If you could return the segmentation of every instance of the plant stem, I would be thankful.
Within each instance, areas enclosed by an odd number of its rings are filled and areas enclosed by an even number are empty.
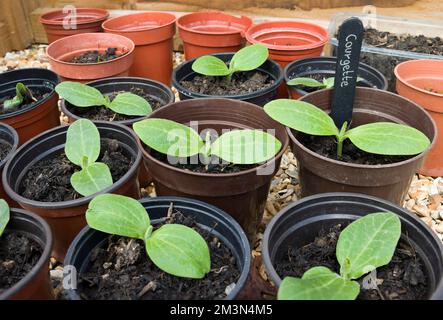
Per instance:
[[[337,137],[337,155],[338,159],[341,159],[342,155],[343,147],[343,141],[346,139],[345,134],[347,130],[347,127],[348,125],[346,121],[343,124],[338,136]]]
[[[231,82],[233,73],[229,73],[231,74],[227,75],[227,83],[230,84]]]

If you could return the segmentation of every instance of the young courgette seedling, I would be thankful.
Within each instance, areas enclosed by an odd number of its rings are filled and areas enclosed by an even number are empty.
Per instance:
[[[86,215],[86,219],[89,226],[94,229],[110,234],[137,239],[144,241],[147,254],[153,263],[164,272],[180,277],[199,279],[203,278],[210,270],[211,265],[209,248],[206,242],[201,235],[192,228],[179,224],[166,224],[155,230],[145,209],[137,200],[127,197],[119,195],[107,194],[96,196],[90,203]]]
[[[5,200],[1,199],[0,200],[0,237],[1,237],[10,219],[10,209],[8,204]]]
[[[266,104],[264,107],[265,112],[272,118],[277,121],[290,128],[303,133],[316,136],[335,136],[337,141],[337,154],[338,158],[342,157],[343,144],[344,140],[349,139],[358,148],[369,153],[385,155],[415,155],[421,153],[429,147],[431,141],[423,133],[412,127],[389,122],[379,122],[362,125],[348,130],[348,124],[345,122],[339,131],[333,120],[328,114],[319,108],[306,102],[287,99],[277,99]]]
[[[226,76],[229,83],[230,82],[233,74],[240,71],[250,71],[259,67],[267,60],[269,52],[266,46],[259,44],[254,44],[241,49],[233,55],[228,67],[224,61],[212,55],[208,55],[200,57],[193,62],[192,67],[193,71],[208,76]]]
[[[380,212],[367,215],[351,223],[340,233],[336,248],[336,256],[340,266],[340,275],[323,266],[314,267],[306,271],[301,278],[289,277],[284,278],[278,290],[278,300],[354,300],[360,292],[360,285],[355,280],[379,267],[386,265],[391,261],[401,234],[401,223],[398,216],[389,212]]]
[[[114,112],[119,114],[131,116],[145,116],[152,112],[152,109],[149,103],[143,98],[137,95],[127,92],[118,94],[111,103],[109,96],[103,96],[100,91],[90,86],[76,82],[65,81],[56,86],[55,90],[59,95],[61,97],[73,105],[82,108],[101,106],[108,108]]]
[[[14,108],[20,106],[22,103],[27,102],[36,102],[37,100],[33,95],[29,88],[27,88],[24,84],[20,82],[16,84],[16,94],[12,99],[4,101],[3,104],[3,109],[6,110]]]
[[[306,77],[298,77],[300,78],[296,78],[290,79],[287,83],[287,85],[292,86],[301,86],[313,88],[323,89],[328,88],[326,89],[332,88],[334,87],[335,77],[323,78],[322,82],[316,80],[312,78]],[[357,82],[363,81],[364,79],[360,77],[357,77]]]

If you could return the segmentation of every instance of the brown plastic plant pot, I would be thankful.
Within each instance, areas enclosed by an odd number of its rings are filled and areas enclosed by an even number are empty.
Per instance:
[[[381,165],[365,165],[348,163],[331,159],[320,155],[312,151],[297,140],[297,132],[287,128],[291,141],[291,147],[298,161],[302,196],[306,196],[329,192],[349,192],[360,193],[374,196],[402,205],[405,196],[414,175],[421,166],[429,148],[422,153],[407,160],[391,164]],[[436,128],[434,122],[427,112],[411,101],[389,92],[371,88],[357,87],[356,92],[352,122],[352,128],[364,124],[385,121],[408,125],[421,131],[434,143],[436,135]],[[329,112],[333,88],[309,93],[299,100],[310,103],[324,110]]]
[[[305,22],[293,21],[280,21],[264,22],[251,27],[246,33],[247,40],[252,44],[260,43],[267,46],[269,50],[269,54],[271,59],[279,63],[283,69],[291,62],[299,59],[320,56],[323,50],[324,46],[328,40],[328,31],[322,27],[315,24]],[[279,89],[279,98],[284,98],[288,97],[287,88],[284,82]]]
[[[85,33],[102,32],[103,30],[101,26],[104,21],[110,16],[107,10],[96,8],[78,8],[72,11],[62,9],[56,10],[43,14],[40,19],[41,24],[44,26],[48,41],[49,44],[59,39],[76,34]]]
[[[80,230],[86,225],[85,214],[88,204],[97,194],[108,193],[120,194],[136,198],[140,198],[140,191],[137,178],[141,160],[141,153],[138,149],[136,138],[131,129],[123,125],[109,122],[95,122],[101,137],[117,140],[127,156],[131,156],[134,162],[128,172],[111,186],[94,195],[73,200],[60,202],[44,202],[36,201],[25,198],[21,195],[20,185],[29,169],[37,162],[57,154],[63,153],[68,126],[62,126],[42,133],[19,148],[4,168],[2,179],[6,193],[24,208],[36,213],[45,219],[51,227],[54,237],[53,255],[58,261],[62,261],[71,242]]]
[[[59,75],[63,81],[68,80],[73,81],[86,82],[105,78],[121,76],[128,76],[129,70],[133,63],[135,46],[133,41],[123,36],[107,33],[82,33],[57,40],[48,46],[47,53],[50,63],[51,69]],[[122,55],[115,59],[103,62],[93,63],[75,63],[69,62],[75,57],[90,51],[95,51],[104,52],[109,48],[117,48],[117,54]]]
[[[175,24],[176,18],[173,14],[161,12],[143,12],[134,14],[120,16],[110,19],[103,23],[103,29],[108,33],[116,34],[127,37],[135,43],[134,58],[134,62],[129,72],[129,76],[148,78],[159,81],[168,86],[171,86],[171,77],[173,66],[173,37],[175,33]]]
[[[10,215],[10,220],[5,230],[5,234],[10,233],[20,233],[36,241],[41,247],[43,251],[41,256],[37,262],[26,275],[11,287],[0,293],[0,300],[50,300],[55,299],[50,278],[49,267],[50,254],[53,246],[53,240],[51,231],[47,223],[40,217],[30,212],[20,209],[11,208]]]
[[[275,136],[282,143],[282,147],[277,155],[266,163],[256,167],[236,173],[220,174],[197,173],[172,166],[153,157],[149,149],[139,141],[140,149],[142,150],[145,163],[153,178],[158,196],[180,196],[200,200],[216,206],[227,212],[236,219],[245,231],[250,241],[254,239],[258,227],[261,222],[272,178],[278,170],[282,156],[290,141],[284,127],[267,116],[262,108],[250,103],[236,100],[224,99],[193,99],[174,103],[164,107],[152,113],[149,118],[163,118],[186,124],[192,123],[198,125],[198,130],[213,129],[220,134],[223,129],[250,129],[275,130]]]
[[[238,17],[215,11],[216,12],[196,12],[187,14],[179,18],[177,22],[180,37],[183,41],[184,45],[185,59],[188,60],[209,54],[227,52],[235,52],[241,49],[246,44],[245,33],[252,24],[252,20],[248,17],[244,16]]]
[[[15,129],[19,136],[19,144],[22,144],[39,134],[47,130],[60,125],[60,116],[58,108],[58,96],[54,90],[59,81],[58,76],[51,70],[30,68],[10,71],[0,74],[0,99],[5,96],[12,97],[16,95],[16,84],[20,82],[32,90],[43,90],[48,96],[34,103],[30,104],[25,108],[13,112],[0,115],[0,121],[9,125]]]
[[[5,158],[1,160],[0,165],[0,174],[2,173],[6,163],[12,156],[16,151],[18,147],[19,142],[19,138],[17,132],[10,126],[4,123],[0,123],[0,139],[1,143],[6,143],[10,145],[11,149],[8,154]],[[19,207],[19,205],[10,198],[5,192],[2,184],[0,184],[0,199],[7,201],[10,207]]]
[[[428,111],[431,116],[437,125],[438,133],[435,144],[428,154],[422,167],[419,172],[424,175],[435,176],[443,176],[443,60],[411,60],[398,64],[394,70],[395,75],[397,79],[396,88],[398,94],[413,101]],[[437,90],[437,92],[431,92],[430,89]]]

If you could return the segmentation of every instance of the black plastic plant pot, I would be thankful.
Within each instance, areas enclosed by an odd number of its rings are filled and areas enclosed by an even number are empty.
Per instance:
[[[8,125],[4,123],[0,123],[0,145],[4,145],[8,146],[9,144],[10,149],[8,153],[0,162],[0,174],[2,173],[6,163],[12,156],[16,151],[18,147],[19,143],[19,138],[17,133],[15,129]],[[0,198],[5,199],[8,203],[10,207],[19,207],[5,192],[2,184],[0,182]]]
[[[104,95],[110,94],[123,91],[129,92],[134,89],[142,90],[144,95],[148,95],[150,99],[156,102],[161,106],[167,105],[175,101],[175,96],[171,89],[165,85],[157,81],[143,78],[131,77],[118,77],[114,78],[109,78],[90,82],[86,84],[99,90]],[[75,113],[75,108],[63,99],[61,101],[61,111],[68,117],[69,123],[71,123],[83,117],[83,116]],[[145,117],[139,117],[131,119],[118,121],[113,121],[121,124],[130,126],[135,122],[139,121]]]
[[[16,90],[16,84],[20,82],[34,92],[40,92],[41,96],[37,101],[15,111],[6,113],[0,115],[0,121],[13,127],[18,133],[20,140],[20,145],[33,137],[47,130],[60,125],[58,105],[58,96],[55,91],[55,87],[59,81],[58,75],[49,70],[43,69],[29,68],[31,69],[22,69],[6,72],[0,74],[0,101],[14,97]]]
[[[307,58],[294,61],[287,65],[284,70],[285,83],[294,78],[306,77],[307,78],[313,78],[321,82],[322,78],[329,78],[335,76],[337,57],[315,57],[313,58]],[[387,90],[388,84],[386,77],[376,69],[364,63],[360,63],[357,76],[364,79],[356,84],[359,86],[370,87],[383,90]],[[293,99],[297,99],[317,89],[306,90],[307,88],[296,86],[287,86],[289,94]]]
[[[196,59],[189,60],[183,63],[174,69],[172,77],[172,83],[179,93],[180,100],[204,98],[224,98],[240,100],[256,104],[256,105],[263,106],[270,101],[274,100],[277,96],[279,86],[283,80],[283,72],[279,64],[269,59],[258,68],[255,70],[267,74],[270,78],[274,80],[273,84],[267,88],[250,93],[237,95],[213,96],[190,91],[181,85],[181,81],[191,81],[198,74],[192,70],[192,65]],[[220,53],[211,55],[217,57],[226,62],[230,61],[234,53]]]
[[[345,193],[326,193],[307,197],[290,205],[278,213],[271,221],[265,231],[263,243],[263,260],[270,278],[278,287],[282,279],[275,269],[276,264],[287,251],[289,246],[293,248],[299,248],[313,241],[320,231],[341,223],[348,223],[370,213],[388,211],[397,214],[401,220],[402,230],[401,239],[409,243],[424,263],[424,268],[428,278],[428,299],[443,300],[443,246],[441,242],[426,224],[405,209],[381,199],[361,194]]]
[[[49,261],[53,243],[53,238],[49,226],[43,219],[36,215],[25,210],[12,208],[10,214],[10,219],[0,241],[4,241],[5,237],[9,234],[18,234],[34,241],[40,246],[42,253],[40,257],[28,273],[11,287],[1,292],[0,293],[0,300],[45,300],[54,299],[54,295],[50,278],[49,269]]]
[[[240,276],[234,288],[225,299],[232,300],[236,297],[246,284],[251,264],[251,256],[249,243],[245,233],[238,223],[229,215],[225,212],[213,206],[197,200],[178,197],[158,197],[156,198],[145,198],[140,201],[147,211],[151,219],[151,223],[155,226],[165,220],[167,216],[168,210],[173,202],[175,209],[179,211],[186,216],[192,216],[203,230],[207,230],[215,237],[216,237],[228,247],[236,258],[236,263],[239,270]],[[85,227],[74,240],[69,249],[64,262],[65,269],[70,271],[64,275],[73,275],[72,270],[76,270],[77,276],[87,270],[89,266],[90,256],[96,247],[105,247],[107,243],[108,234]],[[67,289],[67,298],[73,300],[79,300],[81,294],[78,289]]]

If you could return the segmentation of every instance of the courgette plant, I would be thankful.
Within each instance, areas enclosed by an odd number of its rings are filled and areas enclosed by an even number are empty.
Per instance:
[[[185,158],[200,154],[208,158],[215,156],[225,161],[235,164],[255,164],[266,161],[273,157],[281,149],[281,142],[272,135],[260,130],[245,129],[231,131],[223,134],[211,144],[211,137],[208,133],[203,140],[195,130],[185,125],[170,120],[164,119],[151,118],[136,122],[133,126],[134,131],[147,146],[163,154],[175,157]]]
[[[398,216],[389,212],[371,213],[358,219],[350,224],[340,233],[336,248],[336,256],[340,266],[340,274],[337,274],[326,267],[320,266],[314,267],[306,271],[301,278],[289,277],[284,278],[278,290],[278,300],[355,300],[360,291],[360,285],[355,280],[360,278],[364,275],[373,271],[377,268],[388,264],[392,258],[401,235],[401,223]]]
[[[90,86],[76,82],[65,81],[56,86],[55,90],[59,95],[61,97],[73,105],[80,108],[85,108],[99,106],[103,106],[119,114],[131,116],[145,116],[152,112],[152,108],[148,102],[143,98],[137,95],[128,92],[120,93],[111,101],[109,96],[103,96],[99,90]]]
[[[429,147],[430,141],[427,136],[418,130],[409,126],[388,122],[379,122],[362,125],[351,129],[348,128],[348,122],[344,123],[341,129],[337,128],[332,118],[325,112],[319,108],[309,103],[301,101],[286,99],[277,99],[266,104],[264,107],[265,112],[272,118],[277,121],[290,128],[303,133],[316,136],[335,136],[337,143],[337,157],[342,158],[343,143],[346,139],[350,139],[353,144],[358,148],[369,153],[385,155],[415,155],[421,153]]]
[[[20,82],[16,84],[16,94],[12,99],[6,100],[3,103],[3,108],[4,110],[8,110],[19,106],[23,103],[26,102],[36,102],[37,100],[33,95],[29,88],[27,88],[24,84]]]
[[[166,224],[155,230],[145,209],[137,200],[122,195],[104,194],[96,197],[91,201],[86,213],[86,219],[89,226],[94,229],[110,234],[137,239],[144,241],[147,254],[153,263],[164,272],[180,277],[200,279],[210,272],[211,265],[209,248],[206,242],[200,234],[192,228],[179,224]]]
[[[320,89],[327,89],[332,88],[334,87],[335,79],[334,77],[324,78],[321,82],[309,77],[298,77],[300,78],[296,78],[290,79],[287,83],[287,85],[292,86],[301,86]],[[360,82],[364,80],[363,78],[359,77],[357,77],[357,82]]]
[[[261,44],[255,44],[243,48],[234,54],[228,65],[222,60],[212,55],[208,55],[200,57],[193,62],[192,67],[193,71],[208,76],[223,76],[227,77],[227,81],[230,82],[233,74],[240,71],[250,71],[259,67],[267,60],[269,53],[267,47]]]
[[[10,219],[10,209],[8,204],[5,200],[1,199],[0,200],[0,237],[1,237]]]

